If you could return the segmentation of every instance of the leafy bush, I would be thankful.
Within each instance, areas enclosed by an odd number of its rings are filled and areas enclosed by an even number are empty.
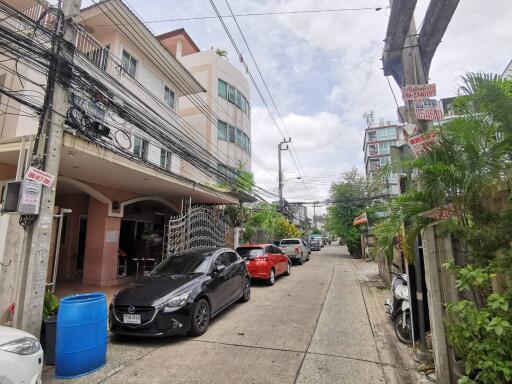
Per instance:
[[[59,301],[57,297],[52,293],[50,292],[46,292],[44,297],[43,310],[43,318],[48,320],[49,319],[54,319],[57,314],[59,306]]]

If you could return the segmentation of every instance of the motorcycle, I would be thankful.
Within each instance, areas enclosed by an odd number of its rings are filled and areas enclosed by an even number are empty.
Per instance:
[[[393,300],[386,299],[385,305],[387,313],[394,324],[394,330],[399,341],[405,344],[412,344],[412,326],[410,305],[409,298],[408,279],[407,274],[400,274],[393,272],[390,273],[394,276],[391,285],[391,289],[393,296]]]

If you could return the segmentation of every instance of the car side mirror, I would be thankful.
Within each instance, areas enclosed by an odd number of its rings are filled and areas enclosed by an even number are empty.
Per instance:
[[[217,274],[223,271],[226,267],[227,266],[220,264],[222,265],[214,265],[212,273],[213,272]]]

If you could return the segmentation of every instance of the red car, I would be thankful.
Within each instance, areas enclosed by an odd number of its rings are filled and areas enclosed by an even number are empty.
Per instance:
[[[290,275],[291,266],[291,262],[286,254],[279,248],[272,244],[249,244],[240,246],[236,249],[237,253],[246,261],[247,268],[252,279],[265,279],[268,285],[273,285],[275,281],[276,276],[283,274],[286,276]]]

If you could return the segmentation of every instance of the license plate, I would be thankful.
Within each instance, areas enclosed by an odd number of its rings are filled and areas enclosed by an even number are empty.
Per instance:
[[[127,324],[141,324],[141,315],[139,314],[124,314],[123,317],[123,322]]]

